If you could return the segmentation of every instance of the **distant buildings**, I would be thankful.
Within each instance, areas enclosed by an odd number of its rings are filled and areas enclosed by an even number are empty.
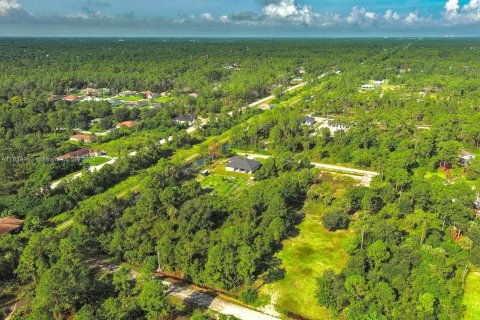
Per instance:
[[[379,87],[387,81],[385,80],[372,80],[367,84],[365,84],[360,87],[362,91],[363,90],[373,90]]]
[[[91,143],[95,141],[97,139],[93,136],[87,135],[73,135],[75,136],[71,136],[70,139],[72,141],[80,142]]]
[[[187,124],[190,126],[192,126],[195,122],[196,118],[194,116],[190,115],[179,115],[173,120],[175,124],[179,125],[183,124]]]
[[[311,116],[306,116],[303,121],[303,124],[308,126],[312,127],[314,126],[316,122],[315,118],[314,118]]]
[[[135,121],[123,121],[125,122],[118,123],[116,126],[117,129],[124,127],[131,128],[135,127],[137,124],[137,122]]]
[[[94,88],[86,88],[82,90],[81,89],[80,93],[88,96],[94,96],[98,94],[98,90]]]
[[[148,102],[144,101],[129,101],[125,103],[126,106],[132,108],[147,106],[148,104]]]
[[[226,167],[226,170],[230,172],[237,172],[242,173],[251,174],[258,170],[261,164],[257,161],[244,158],[239,156],[234,156],[236,157],[231,158],[229,162]]]
[[[82,97],[78,96],[70,95],[66,95],[68,96],[64,96],[63,99],[64,101],[73,102],[78,102],[82,101]]]
[[[145,91],[141,92],[141,93],[145,99],[154,99],[159,97],[160,95],[159,93],[155,93],[150,91]]]
[[[460,162],[463,164],[467,165],[471,162],[470,161],[476,158],[476,156],[465,150],[462,150],[460,153]]]
[[[135,91],[126,90],[126,91],[121,92],[119,95],[123,97],[125,97],[132,96],[137,94],[137,92]]]
[[[94,157],[99,156],[103,154],[103,152],[92,149],[86,148],[85,148],[65,154],[57,158],[57,160],[61,161],[72,160],[82,160],[90,157]]]
[[[112,99],[108,99],[107,102],[112,106],[118,106],[122,104],[123,103],[122,101],[111,98]]]

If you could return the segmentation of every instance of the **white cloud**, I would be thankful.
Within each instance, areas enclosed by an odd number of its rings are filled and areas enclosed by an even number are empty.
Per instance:
[[[464,6],[463,9],[467,11],[473,10],[477,10],[480,9],[480,0],[472,0]]]
[[[448,0],[445,5],[445,17],[448,19],[456,18],[458,16],[458,12],[460,8],[459,1],[460,0]]]
[[[136,16],[133,12],[129,14],[111,16],[101,13],[111,4],[102,0],[81,0],[80,10],[63,16],[40,16],[29,13],[23,10],[18,0],[0,0],[0,25],[13,26],[20,22],[32,26],[65,26],[73,29],[86,26],[90,28],[110,27],[125,30],[154,30],[158,28],[168,30],[196,30],[195,26],[207,25],[206,29],[198,28],[198,30],[212,30],[221,33],[230,30],[250,32],[263,31],[267,32],[279,30],[294,32],[299,28],[320,34],[324,32],[327,34],[336,30],[347,33],[351,31],[358,33],[364,31],[372,31],[376,34],[385,31],[390,32],[403,31],[417,33],[426,31],[432,34],[442,32],[438,30],[464,30],[469,29],[480,34],[480,0],[463,0],[461,5],[459,0],[444,0],[444,10],[440,9],[436,15],[424,16],[418,11],[399,13],[392,8],[383,13],[356,6],[347,14],[335,14],[319,11],[311,6],[303,5],[305,0],[261,0],[264,5],[261,11],[247,11],[215,16],[208,12],[195,15],[184,15],[176,18],[153,17],[149,18]]]
[[[10,11],[15,10],[19,10],[22,8],[21,7],[17,0],[0,0],[0,16],[4,16],[8,15]]]
[[[230,19],[228,15],[222,15],[219,17],[219,21],[223,23],[226,23],[230,21]]]
[[[371,24],[376,21],[378,17],[377,14],[364,8],[354,6],[350,14],[346,19],[347,23],[353,25],[351,24],[360,25],[367,25]]]
[[[210,22],[215,20],[215,19],[212,14],[208,13],[204,13],[200,15],[200,16],[202,20]]]
[[[280,0],[278,1],[272,1],[264,6],[263,11],[264,16],[268,19],[275,20],[282,20],[289,21],[295,23],[302,23],[310,25],[314,25],[320,18],[321,20],[321,15],[315,12],[312,7],[308,6],[302,6],[298,5],[297,1],[293,0]]]
[[[393,11],[393,10],[390,9],[386,11],[383,17],[386,21],[396,21],[400,20],[401,17],[400,16],[398,13]]]

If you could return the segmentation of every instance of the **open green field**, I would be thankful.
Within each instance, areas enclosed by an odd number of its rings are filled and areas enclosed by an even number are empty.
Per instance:
[[[473,320],[480,319],[480,272],[476,271],[470,273],[467,278],[465,291],[464,298],[464,303],[466,306],[466,310],[464,320]]]
[[[332,232],[328,232],[322,225],[320,218],[324,210],[324,205],[316,203],[307,203],[302,211],[305,215],[305,220],[298,225],[299,236],[283,241],[283,250],[276,255],[282,262],[281,266],[285,271],[285,276],[282,280],[263,286],[260,290],[261,295],[269,295],[278,311],[298,315],[310,319],[334,319],[327,309],[318,305],[315,298],[316,284],[315,280],[324,270],[332,269],[338,272],[346,265],[348,254],[344,248],[347,241],[354,234],[353,230]]]
[[[143,130],[141,131],[135,132],[130,135],[123,137],[119,139],[109,141],[104,143],[100,143],[94,146],[97,149],[105,151],[111,156],[117,156],[128,153],[130,151],[138,150],[143,147],[153,144],[159,141],[170,134],[163,132],[159,130]]]
[[[109,157],[104,157],[100,156],[98,157],[94,157],[88,158],[83,161],[83,165],[84,164],[91,166],[97,166],[105,163],[111,160]]]
[[[166,97],[160,97],[153,99],[154,102],[159,103],[165,103],[170,101],[174,99],[173,98],[169,96],[164,96]]]
[[[127,96],[123,97],[121,96],[117,96],[113,99],[119,100],[128,101],[137,101],[146,100],[140,95],[135,95],[133,96]]]
[[[198,180],[202,187],[211,189],[215,192],[222,196],[228,196],[234,193],[236,193],[248,187],[248,181],[249,175],[239,173],[229,172],[225,171],[225,166],[226,165],[222,164],[217,167],[213,169],[211,174],[205,177],[200,177]]]

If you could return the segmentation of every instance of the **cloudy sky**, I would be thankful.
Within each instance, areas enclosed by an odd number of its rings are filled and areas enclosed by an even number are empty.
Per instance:
[[[398,36],[480,36],[480,0],[343,0],[145,0],[0,0],[0,36],[115,36],[178,37],[249,36],[273,37],[282,36],[291,37]]]

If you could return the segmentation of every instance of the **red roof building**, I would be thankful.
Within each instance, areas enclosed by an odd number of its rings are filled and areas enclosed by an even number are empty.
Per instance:
[[[70,140],[79,142],[83,142],[90,143],[95,141],[97,139],[93,136],[85,135],[75,135],[70,137]]]
[[[92,149],[86,148],[84,148],[82,149],[65,154],[57,158],[57,160],[62,161],[74,159],[87,159],[85,158],[100,156],[103,152]]]
[[[0,219],[0,235],[6,234],[8,233],[15,232],[19,231],[22,227],[24,223],[24,221],[20,219],[12,217],[7,217]]]

